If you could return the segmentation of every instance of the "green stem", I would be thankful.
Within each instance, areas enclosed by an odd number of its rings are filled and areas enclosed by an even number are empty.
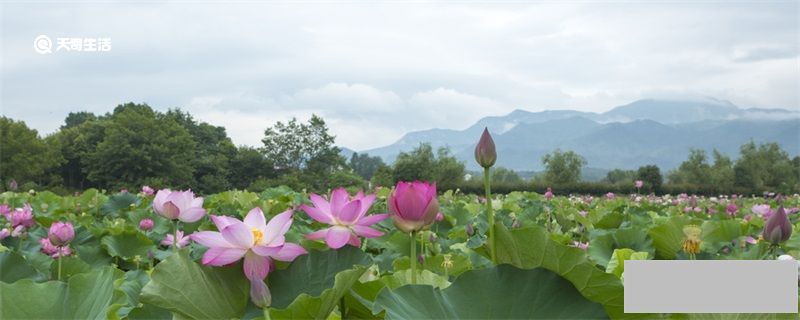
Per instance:
[[[62,262],[62,258],[59,252],[58,259],[58,269],[57,280],[59,280],[60,282],[61,276]]]
[[[21,255],[23,247],[23,243],[25,238],[24,236],[20,236],[18,241],[17,252]]]
[[[175,221],[174,234],[173,243],[172,245],[173,251],[177,251],[178,238],[178,234],[179,222],[178,220]]]
[[[411,277],[411,284],[416,284],[416,279],[417,275],[416,271],[417,267],[416,246],[416,232],[412,231],[410,235],[411,240],[410,243],[410,255]]]
[[[340,314],[340,318],[343,320],[347,319],[346,314],[346,310],[345,299],[343,295],[342,299],[341,297],[339,303]]]
[[[484,170],[484,183],[486,200],[487,210],[487,217],[489,228],[489,248],[491,260],[493,264],[497,264],[496,254],[496,250],[494,232],[494,213],[493,211],[492,200],[490,178],[490,168],[486,167]]]
[[[264,319],[266,320],[270,320],[271,318],[269,310],[269,307],[264,307],[263,309]]]
[[[426,263],[425,258],[426,254],[425,237],[424,239],[425,234],[424,232],[420,232],[420,242],[421,254],[423,258],[422,261],[422,268],[424,271]]]

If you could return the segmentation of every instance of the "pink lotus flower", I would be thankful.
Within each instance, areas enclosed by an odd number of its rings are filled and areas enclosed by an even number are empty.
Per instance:
[[[747,243],[752,244],[756,244],[757,242],[755,238],[751,236],[746,236],[744,241]]]
[[[638,190],[638,188],[642,188],[643,186],[643,181],[641,180],[636,180],[635,182],[635,186]]]
[[[48,234],[48,238],[53,245],[61,247],[67,245],[73,239],[75,235],[73,225],[68,222],[60,222],[60,221],[52,224],[49,229]]]
[[[67,246],[57,246],[52,244],[48,238],[43,238],[39,240],[41,247],[41,252],[53,258],[68,256],[72,254],[71,249]]]
[[[351,199],[344,188],[338,188],[332,192],[330,203],[322,197],[312,193],[310,198],[314,206],[302,205],[301,207],[310,217],[319,222],[330,225],[331,227],[307,234],[306,238],[312,240],[325,239],[326,244],[333,249],[338,249],[347,244],[358,247],[362,244],[359,237],[372,238],[382,236],[383,233],[369,227],[389,217],[388,213],[369,216],[365,215],[375,199],[375,195],[371,194],[366,196],[361,192]]]
[[[610,200],[616,199],[615,198],[615,194],[613,192],[609,192],[606,194],[606,198]]]
[[[153,196],[155,192],[150,186],[146,185],[143,186],[141,191],[144,195],[149,196]]]
[[[171,220],[177,219],[188,223],[195,222],[202,218],[206,213],[202,206],[203,204],[203,197],[194,198],[194,194],[191,190],[185,191],[172,191],[169,189],[163,189],[158,191],[153,201],[152,205],[155,212],[164,217]]]
[[[153,229],[154,225],[154,223],[152,219],[148,218],[143,218],[145,219],[141,219],[139,223],[139,228],[144,231],[150,231]]]
[[[766,220],[771,214],[770,205],[768,204],[760,204],[758,205],[753,205],[751,208],[752,213],[764,217]]]
[[[547,201],[548,200],[552,199],[554,196],[553,192],[552,191],[551,187],[547,187],[547,189],[544,195]]]
[[[436,189],[436,183],[430,184],[418,181],[410,182],[399,181],[396,186],[395,190],[389,195],[388,202],[388,207],[396,227],[404,232],[408,233],[421,230],[425,227],[430,225],[434,220],[436,215],[439,211]]]
[[[10,215],[11,211],[8,205],[7,204],[3,204],[1,205],[0,206],[0,214],[8,220],[10,221]]]
[[[735,216],[738,211],[738,207],[733,203],[729,203],[726,208],[726,213],[730,216]]]
[[[589,248],[588,247],[589,243],[588,242],[584,243],[579,241],[574,241],[572,246],[576,248],[578,248],[585,251]]]
[[[284,234],[291,228],[293,213],[291,209],[277,215],[267,223],[263,213],[260,208],[256,207],[249,212],[243,221],[228,216],[210,216],[220,232],[206,231],[196,232],[191,235],[192,240],[209,248],[203,256],[202,261],[205,265],[221,266],[233,263],[244,257],[244,273],[251,283],[251,299],[256,306],[263,307],[269,305],[271,300],[269,290],[264,282],[273,266],[272,258],[282,261],[293,261],[297,256],[307,253],[304,248],[296,244],[285,242]]]
[[[581,211],[577,212],[583,217],[586,217],[588,214],[588,212],[586,211]]]
[[[176,233],[178,240],[176,247],[181,248],[186,246],[190,244],[190,236],[184,236],[183,231],[177,229]],[[171,234],[167,234],[160,244],[170,247],[175,243],[175,235]]]
[[[435,221],[440,222],[444,220],[444,216],[443,213],[439,212],[436,214]]]
[[[2,240],[6,238],[11,235],[11,233],[8,228],[4,228],[0,230],[0,240]]]
[[[21,226],[25,228],[32,227],[35,223],[33,216],[32,209],[29,203],[26,203],[23,208],[18,208],[10,214],[11,216],[10,222],[12,227],[17,227]]]

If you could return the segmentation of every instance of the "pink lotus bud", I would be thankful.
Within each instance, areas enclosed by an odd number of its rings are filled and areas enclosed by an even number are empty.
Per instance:
[[[143,187],[142,185],[142,190],[141,192],[147,196],[153,196],[155,192],[150,186],[144,185]]]
[[[547,200],[551,200],[554,196],[553,192],[552,191],[551,187],[547,187],[547,189],[544,195],[545,199]]]
[[[439,212],[436,214],[435,221],[439,222],[444,220],[444,215],[440,212]]]
[[[11,233],[9,229],[7,228],[2,228],[4,229],[0,230],[0,240],[4,239],[11,235]]]
[[[763,233],[763,238],[773,244],[779,244],[786,241],[790,238],[792,231],[792,225],[788,218],[787,214],[784,208],[780,207],[776,213],[774,214],[766,221]]]
[[[54,223],[50,226],[48,234],[48,238],[52,244],[59,247],[64,246],[70,242],[75,236],[74,229],[72,224],[68,222],[59,222]]]
[[[139,224],[139,228],[144,231],[151,231],[154,225],[154,223],[152,219],[148,218],[143,218],[145,219],[140,220]]]
[[[638,188],[642,188],[643,186],[643,181],[641,180],[636,180],[635,183],[635,187]]]
[[[497,156],[496,152],[496,148],[493,140],[491,136],[488,131],[488,128],[485,128],[475,149],[475,158],[478,163],[484,168],[490,168],[495,164]]]
[[[421,230],[425,227],[433,223],[439,210],[435,183],[431,184],[424,182],[417,181],[413,182],[407,182],[399,181],[396,186],[395,190],[389,195],[388,201],[388,207],[394,223],[397,228],[404,232],[408,233]]]
[[[616,199],[615,198],[615,194],[613,192],[609,192],[606,194],[606,198],[610,200]]]

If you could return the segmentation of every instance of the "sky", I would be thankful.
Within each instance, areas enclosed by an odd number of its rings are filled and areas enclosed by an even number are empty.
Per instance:
[[[211,124],[223,126],[236,144],[259,146],[265,128],[293,117],[306,121],[313,113],[324,117],[339,146],[363,150],[391,144],[408,132],[433,128],[464,129],[484,116],[503,115],[520,108],[531,111],[562,109],[601,112],[644,98],[677,99],[707,97],[729,101],[741,107],[780,108],[800,111],[800,1],[723,1],[499,2],[320,2],[214,2],[210,1],[138,2],[124,1],[40,2],[0,2],[0,115],[23,121],[43,135],[56,131],[70,111],[89,111],[102,114],[125,102],[146,103],[158,110],[180,108]],[[57,38],[110,39],[110,51],[90,51],[89,42],[82,41],[77,50],[58,49]],[[40,34],[51,38],[51,53],[38,54],[35,41]]]

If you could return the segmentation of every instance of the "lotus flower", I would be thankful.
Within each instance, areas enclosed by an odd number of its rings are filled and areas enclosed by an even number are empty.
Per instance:
[[[547,201],[548,200],[552,199],[554,196],[553,192],[552,191],[551,187],[547,187],[547,189],[544,195]]]
[[[738,208],[735,203],[731,203],[727,205],[726,209],[726,213],[730,216],[735,216],[738,211]]]
[[[150,186],[146,185],[143,186],[141,191],[144,195],[149,196],[153,196],[155,192]]]
[[[606,194],[606,198],[610,200],[616,199],[615,198],[615,194],[613,192],[609,192]]]
[[[16,191],[18,188],[18,184],[16,180],[14,179],[13,179],[9,181],[8,186],[9,190],[12,191]]]
[[[643,186],[643,181],[641,180],[636,180],[635,183],[634,182],[636,188],[639,189],[637,188],[642,188]]]
[[[580,249],[586,251],[588,248],[589,243],[588,242],[584,243],[579,241],[573,241],[573,242],[572,246]]]
[[[484,168],[490,168],[495,164],[497,156],[496,152],[496,148],[493,140],[491,136],[488,131],[488,128],[485,128],[476,147],[474,152],[476,161]]]
[[[395,190],[389,195],[388,202],[388,207],[396,227],[404,232],[408,233],[421,230],[432,223],[439,210],[435,183],[431,184],[424,182],[417,181],[413,182],[407,182],[399,181],[396,186]]]
[[[153,208],[155,212],[164,217],[171,220],[177,219],[184,222],[190,223],[195,222],[202,218],[207,213],[202,207],[204,198],[200,197],[195,198],[194,194],[191,190],[185,191],[172,191],[169,189],[163,189],[158,191],[153,201]]]
[[[48,234],[48,238],[52,244],[59,247],[67,245],[73,239],[75,235],[73,225],[68,222],[60,222],[60,221],[52,224],[49,229]]]
[[[63,257],[64,256],[68,256],[72,254],[71,249],[67,246],[57,246],[52,244],[48,238],[43,238],[39,240],[41,247],[41,252],[53,258]]]
[[[11,226],[16,228],[22,226],[20,227],[29,228],[35,224],[33,217],[32,209],[29,203],[26,203],[23,208],[18,208],[10,214],[11,216],[10,223],[11,221]]]
[[[4,228],[0,230],[0,240],[2,240],[11,235],[11,233],[8,228]]]
[[[288,210],[277,215],[267,223],[263,213],[260,208],[256,207],[249,212],[243,221],[228,216],[210,216],[220,232],[206,231],[196,232],[191,235],[192,240],[209,248],[203,256],[202,261],[205,265],[221,266],[233,263],[244,257],[244,273],[251,283],[251,289],[250,293],[252,302],[260,307],[268,306],[271,300],[270,293],[264,281],[273,266],[272,258],[282,261],[292,261],[299,255],[307,253],[304,248],[296,244],[285,242],[284,234],[288,231],[292,223],[292,210]]]
[[[753,213],[763,217],[766,219],[767,217],[771,215],[770,205],[768,204],[762,204],[758,205],[754,205],[750,208]]]
[[[3,204],[1,205],[0,206],[0,214],[8,220],[10,221],[10,215],[11,211],[8,205],[7,204]]]
[[[372,238],[380,236],[384,233],[369,227],[389,217],[388,213],[369,216],[365,215],[375,199],[375,194],[365,195],[361,192],[351,199],[344,188],[338,188],[331,193],[330,202],[326,201],[323,197],[312,193],[310,198],[314,206],[302,205],[301,207],[310,217],[319,222],[330,225],[331,227],[307,234],[306,238],[313,240],[324,239],[327,245],[333,249],[338,249],[347,244],[358,247],[362,244],[359,237]]]
[[[139,223],[139,228],[144,231],[150,231],[153,229],[154,225],[154,223],[152,219],[148,218],[143,218],[145,219],[141,219]]]
[[[180,230],[177,230],[175,235],[171,234],[167,234],[163,240],[162,240],[161,244],[165,246],[172,246],[174,243],[178,249],[186,246],[190,244],[190,236],[184,236],[184,232]],[[176,234],[177,235],[178,241],[176,245],[175,243]]]
[[[792,225],[788,218],[787,214],[784,208],[780,207],[777,212],[770,217],[766,222],[763,232],[763,238],[773,244],[779,244],[789,239],[792,232]]]

